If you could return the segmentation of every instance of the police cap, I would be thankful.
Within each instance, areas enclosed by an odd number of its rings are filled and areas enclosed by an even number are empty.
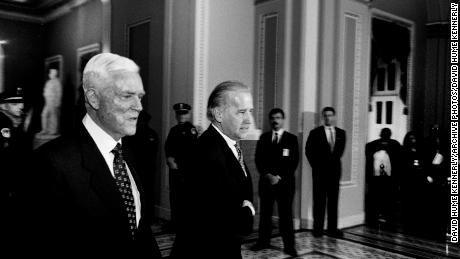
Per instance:
[[[181,115],[179,114],[184,114],[188,113],[191,109],[191,106],[185,103],[177,103],[173,105],[173,109],[175,110],[176,114]]]
[[[12,91],[8,90],[4,92],[0,93],[0,103],[22,103],[24,102],[22,92],[22,88],[18,88]]]

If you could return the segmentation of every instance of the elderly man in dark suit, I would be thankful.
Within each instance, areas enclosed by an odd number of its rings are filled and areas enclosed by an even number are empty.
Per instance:
[[[252,246],[252,250],[260,250],[269,246],[271,236],[272,212],[275,200],[277,200],[279,220],[279,226],[284,245],[284,251],[291,256],[297,256],[295,245],[294,233],[292,215],[292,206],[295,190],[295,178],[294,174],[298,164],[299,156],[299,150],[297,137],[283,129],[285,115],[283,110],[279,108],[274,108],[269,113],[269,118],[272,130],[261,135],[256,148],[255,159],[256,165],[260,175],[259,190],[261,205],[259,232],[259,239],[256,245]]]
[[[103,53],[90,58],[83,72],[83,84],[87,113],[81,123],[73,133],[58,138],[40,147],[35,154],[32,171],[34,175],[29,178],[33,180],[31,186],[34,206],[31,212],[36,217],[31,227],[30,233],[38,245],[32,254],[52,258],[160,258],[159,250],[145,216],[145,193],[139,179],[139,172],[129,147],[121,140],[125,136],[135,134],[138,116],[142,109],[141,100],[145,93],[137,65],[130,59],[109,53]]]
[[[312,168],[313,184],[313,217],[314,221],[313,232],[314,236],[318,237],[323,235],[323,231],[326,203],[327,201],[328,234],[338,237],[342,236],[342,232],[337,229],[338,203],[341,172],[341,158],[344,151],[346,138],[345,131],[333,125],[335,121],[335,109],[331,107],[325,107],[322,111],[324,125],[311,130],[306,143],[305,152],[307,158]]]
[[[247,135],[252,122],[253,101],[250,89],[242,83],[235,81],[227,81],[218,85],[210,95],[207,108],[207,116],[211,121],[211,125],[199,138],[195,154],[193,171],[187,175],[186,183],[189,188],[189,211],[187,225],[187,229],[179,231],[173,251],[173,258],[220,258],[237,259],[241,258],[241,246],[242,236],[249,234],[252,229],[253,217],[255,213],[252,203],[253,196],[251,176],[243,161],[243,156],[239,143]]]

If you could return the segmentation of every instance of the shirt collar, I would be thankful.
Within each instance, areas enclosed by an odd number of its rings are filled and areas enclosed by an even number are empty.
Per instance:
[[[283,134],[285,130],[282,128],[277,131],[273,130],[272,131],[272,135],[273,137],[276,132],[280,138]]]
[[[87,114],[86,114],[82,121],[85,127],[96,144],[101,153],[106,154],[104,153],[109,153],[114,149],[118,142],[119,143],[121,144],[121,139],[117,142],[107,133],[99,126],[95,123],[93,119]]]
[[[225,135],[221,130],[212,123],[211,124],[219,133],[224,139],[230,147],[234,147],[237,142],[234,140]]]

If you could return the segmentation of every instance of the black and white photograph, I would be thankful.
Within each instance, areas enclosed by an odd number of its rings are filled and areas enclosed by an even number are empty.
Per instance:
[[[2,213],[0,224],[4,258],[162,258],[275,259],[314,258],[361,259],[460,258],[459,227],[458,148],[459,0],[39,0],[0,0],[0,164]]]

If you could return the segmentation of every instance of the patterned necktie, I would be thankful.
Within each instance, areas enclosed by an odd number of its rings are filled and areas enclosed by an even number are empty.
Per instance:
[[[133,194],[132,195],[131,183],[128,175],[126,166],[123,157],[121,144],[119,142],[112,151],[114,155],[113,168],[116,184],[121,195],[125,208],[128,218],[129,224],[129,228],[133,239],[134,238],[136,227],[137,229],[136,222],[136,212]]]
[[[334,139],[334,135],[332,129],[332,127],[327,128],[329,129],[330,143],[329,141],[331,151],[335,150],[334,149],[335,142]]]
[[[238,160],[243,171],[246,177],[247,177],[247,174],[245,169],[243,157],[242,152],[240,146],[238,142],[236,142],[235,147],[237,151],[238,156]]]

